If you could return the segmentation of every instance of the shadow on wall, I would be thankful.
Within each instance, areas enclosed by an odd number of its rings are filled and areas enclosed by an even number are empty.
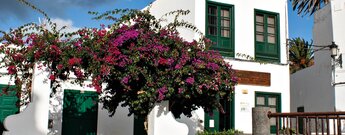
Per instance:
[[[62,116],[63,98],[63,90],[60,88],[58,88],[55,93],[54,93],[50,95],[49,106],[49,119],[48,128],[49,130],[48,135],[52,135],[59,134],[58,131],[59,133],[62,129]]]
[[[38,118],[41,117],[39,111],[38,111],[40,108],[38,104],[40,101],[41,100],[39,96],[35,95],[33,95],[34,99],[33,102],[29,103],[24,111],[17,114],[8,116],[4,121],[4,127],[9,131],[6,131],[2,134],[5,135],[45,135],[44,131],[42,131],[40,121],[38,121]]]
[[[203,123],[197,113],[196,114],[194,110],[192,113],[192,117],[190,118],[189,118],[182,114],[181,117],[182,118],[176,119],[173,115],[169,110],[166,104],[168,104],[169,103],[164,103],[160,105],[159,105],[157,114],[156,118],[162,117],[162,115],[169,118],[169,123],[171,125],[171,124],[175,124],[175,122],[172,122],[172,120],[177,122],[175,126],[169,126],[170,128],[174,127],[178,127],[178,125],[182,124],[187,126],[188,128],[188,133],[185,135],[194,135],[196,134],[198,130],[203,129],[203,127],[202,123]],[[172,129],[175,130],[180,130],[178,129]],[[170,118],[168,117],[172,117]]]
[[[176,119],[177,122],[183,123],[187,125],[189,130],[188,135],[195,135],[200,128],[203,129],[203,124],[202,126],[203,120],[202,122],[199,115],[198,117],[198,114],[194,112],[192,112],[192,116],[191,118],[185,117],[187,116],[182,115],[180,119]]]

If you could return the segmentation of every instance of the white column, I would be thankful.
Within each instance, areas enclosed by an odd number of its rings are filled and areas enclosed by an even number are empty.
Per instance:
[[[3,133],[5,135],[47,135],[48,131],[48,125],[49,103],[49,96],[51,91],[50,86],[50,80],[48,79],[49,71],[45,68],[38,69],[36,64],[35,71],[33,76],[32,89],[32,101],[24,111],[18,114],[9,116],[5,119],[4,123],[5,127],[8,131]]]

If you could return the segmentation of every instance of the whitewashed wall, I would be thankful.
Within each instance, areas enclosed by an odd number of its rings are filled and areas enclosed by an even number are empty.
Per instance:
[[[254,57],[255,53],[254,42],[254,9],[258,9],[273,12],[279,13],[280,20],[279,24],[280,28],[280,63],[274,64],[263,64],[252,62],[239,61],[236,59],[246,59],[241,57],[235,56],[236,60],[232,58],[225,59],[232,64],[234,69],[262,72],[266,72],[271,74],[271,86],[267,87],[247,85],[240,85],[236,86],[235,94],[235,128],[243,131],[246,133],[252,133],[251,122],[251,107],[255,107],[255,91],[281,93],[282,99],[282,112],[290,112],[290,100],[289,69],[287,63],[287,55],[286,40],[288,36],[287,21],[287,0],[268,0],[264,1],[250,0],[213,0],[217,2],[234,5],[235,13],[235,19],[235,54],[238,53],[249,55]],[[182,9],[191,11],[191,14],[181,19],[183,19],[193,24],[197,27],[205,34],[205,25],[206,0],[192,0],[188,1],[182,0],[177,0],[173,1],[169,0],[156,0],[151,8],[151,12],[157,17],[159,17],[163,14],[175,10]],[[180,30],[181,36],[188,40],[194,39],[198,39],[199,35],[187,30]],[[204,113],[201,109],[194,113],[198,115],[200,120],[204,120]],[[241,103],[248,104],[249,111],[240,111]],[[189,128],[189,134],[190,135],[196,131],[190,131],[196,129]],[[248,94],[242,94],[241,90],[248,90]],[[198,130],[204,128],[203,123],[198,126]],[[162,131],[160,134],[167,133]],[[153,118],[159,119],[157,116]],[[181,121],[178,118],[177,121]],[[181,130],[185,130],[182,127]],[[193,127],[188,125],[189,127]]]
[[[34,74],[34,79],[37,80],[33,82],[32,87],[32,101],[23,112],[20,113],[15,115],[11,115],[5,118],[4,124],[5,128],[9,131],[2,133],[5,135],[46,135],[48,132],[48,125],[47,127],[48,121],[49,102],[50,86],[50,80],[45,78],[47,77],[49,72],[48,72],[44,70],[37,70],[36,68],[36,72]],[[4,82],[7,80],[8,76],[4,76]]]
[[[24,111],[17,114],[6,117],[4,124],[9,131],[5,132],[4,131],[4,135],[45,135],[50,134],[57,135],[61,135],[62,125],[62,117],[63,109],[62,111],[63,101],[63,91],[59,91],[50,99],[50,80],[48,79],[49,73],[48,71],[40,70],[36,70],[34,80],[32,87],[32,101],[27,107]],[[108,111],[102,108],[102,104],[99,104],[97,129],[97,134],[100,135],[129,135],[133,134],[134,120],[133,116],[128,117],[128,108],[119,107],[117,111],[113,117],[109,117]],[[76,84],[72,84],[68,82],[64,82],[61,86],[61,90],[68,89],[88,91],[95,91],[94,89],[87,87],[82,87]],[[14,81],[10,81],[8,76],[0,76],[0,82],[10,82],[12,86]],[[48,119],[53,119],[53,129],[48,129]]]
[[[315,65],[306,69],[297,72],[291,76],[291,110],[296,111],[296,108],[300,106],[304,106],[306,111],[345,111],[345,105],[343,101],[345,95],[345,85],[335,85],[333,88],[332,83],[340,83],[345,81],[345,69],[338,66],[335,67],[335,78],[334,82],[332,80],[332,60],[330,56],[330,50],[325,50],[317,51],[315,54]],[[317,12],[314,17],[313,39],[315,45],[330,45],[334,41],[338,46],[340,53],[345,53],[345,37],[344,39],[345,29],[344,25],[345,23],[345,0],[332,0],[331,3],[326,6],[321,10]]]
[[[183,116],[179,119],[175,119],[172,114],[167,112],[165,113],[158,113],[160,109],[161,112],[163,108],[159,108],[155,107],[149,116],[149,135],[159,135],[163,134],[167,135],[168,134],[195,135],[197,131],[204,129],[204,123],[199,121],[204,121],[204,113],[203,109],[199,109],[193,112],[194,115],[190,118]],[[180,19],[190,23],[195,24],[198,22],[203,22],[206,20],[199,20],[195,18],[201,15],[205,15],[205,3],[200,4],[201,0],[160,0],[156,0],[152,5],[150,10],[152,14],[159,18],[163,15],[169,12],[178,10],[182,9],[183,10],[188,10],[191,12],[186,16],[181,16]],[[194,39],[198,39],[200,35],[196,34],[194,31],[180,27],[179,31],[182,37],[191,42]],[[166,16],[167,22],[172,20],[174,16]]]
[[[304,107],[304,112],[316,112],[333,111],[335,106],[334,98],[334,90],[331,85],[332,72],[331,71],[331,59],[329,50],[322,50],[315,52],[314,58],[315,62],[313,66],[299,71],[291,75],[291,111],[296,112],[298,107]],[[315,14],[314,18],[313,39],[313,43],[317,45],[326,45],[331,43],[332,39],[332,29],[329,29],[332,27],[330,11],[330,6],[328,5],[320,11]]]
[[[252,112],[251,108],[255,106],[255,92],[262,92],[281,93],[281,112],[290,112],[290,99],[289,72],[289,67],[286,65],[268,64],[264,64],[249,62],[230,61],[230,63],[233,63],[233,68],[238,69],[250,71],[263,72],[270,73],[271,77],[271,86],[265,86],[243,85],[237,85],[235,91],[235,128],[243,131],[248,134],[252,133]],[[242,91],[247,91],[249,94],[243,94]],[[245,110],[241,110],[241,106],[247,109]]]
[[[113,134],[120,135],[129,135],[133,134],[134,128],[134,118],[133,116],[127,117],[128,112],[128,108],[120,107],[118,107],[114,116],[110,117],[108,111],[104,109],[102,109],[103,106],[100,102],[98,105],[98,113],[97,130],[97,134],[100,135],[109,135]],[[53,119],[53,127],[50,132],[51,133],[55,135],[60,135],[62,130],[63,97],[63,90],[69,89],[70,90],[91,91],[95,91],[96,93],[95,89],[87,87],[87,85],[91,83],[90,81],[85,82],[85,84],[83,87],[77,84],[73,84],[67,81],[62,83],[61,84],[61,90],[58,90],[57,92],[50,101],[50,119]]]
[[[340,52],[341,53],[345,54],[345,36],[344,38],[345,32],[345,0],[334,0],[331,2],[332,10],[331,9],[332,16],[332,21],[333,41],[339,46]],[[336,105],[335,109],[338,111],[345,111],[345,105],[344,101],[345,93],[345,85],[343,84],[341,85],[336,85],[335,88],[335,95],[336,99],[335,103]],[[341,83],[345,82],[345,68],[336,67],[335,72],[335,83]],[[344,55],[343,58],[345,58],[345,56]]]

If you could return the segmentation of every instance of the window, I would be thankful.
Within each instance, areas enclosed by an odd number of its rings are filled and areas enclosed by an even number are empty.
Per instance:
[[[280,112],[281,106],[281,94],[279,93],[275,93],[259,92],[255,92],[255,105],[256,107],[260,106],[265,107],[269,107],[271,112],[273,113]],[[271,118],[270,120],[271,126],[271,133],[275,133],[276,132],[276,128],[275,123],[276,125],[276,120],[275,118]]]
[[[279,49],[279,16],[277,13],[273,13],[259,10],[255,10],[255,55],[256,59],[262,60],[269,61],[279,62],[279,54],[280,56]]]
[[[207,2],[206,7],[206,36],[215,44],[211,46],[211,49],[218,50],[222,55],[232,57],[234,56],[233,37],[234,37],[233,30],[233,6],[225,4],[218,3],[212,2]]]

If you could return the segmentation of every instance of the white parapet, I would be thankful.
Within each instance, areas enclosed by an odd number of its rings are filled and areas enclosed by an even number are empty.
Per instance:
[[[36,65],[32,86],[32,101],[24,111],[18,114],[9,116],[5,119],[4,124],[5,128],[9,131],[4,132],[4,135],[47,135],[48,131],[48,123],[49,101],[49,97],[51,89],[50,88],[50,81],[47,77],[50,73],[44,68],[38,69]]]

